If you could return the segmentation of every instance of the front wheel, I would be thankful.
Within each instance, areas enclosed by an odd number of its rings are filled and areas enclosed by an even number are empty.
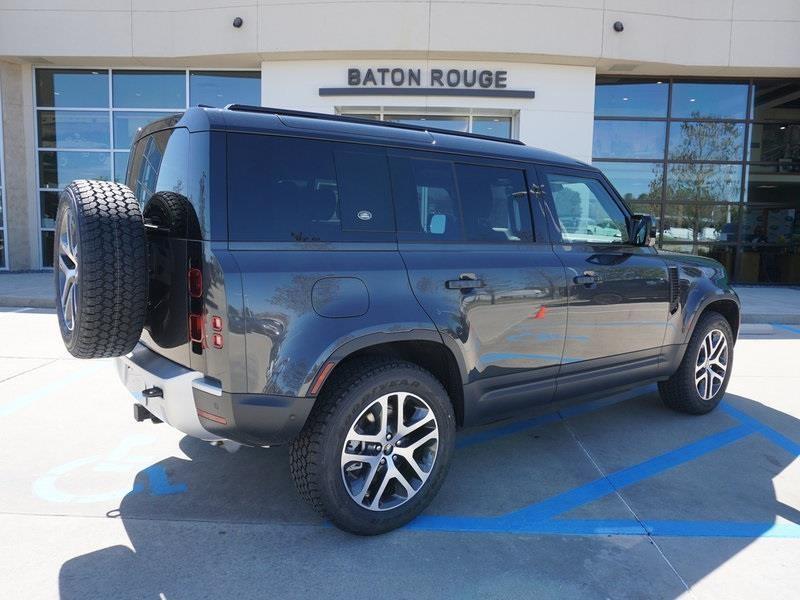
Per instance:
[[[303,430],[290,447],[290,467],[298,492],[321,513],[342,529],[361,535],[380,534],[404,525],[423,511],[441,487],[454,448],[455,420],[451,403],[442,385],[433,375],[412,363],[391,359],[366,359],[345,367],[319,399]]]
[[[678,370],[666,381],[659,383],[659,391],[662,399],[667,406],[675,410],[691,414],[706,414],[717,406],[723,397],[730,377],[733,361],[733,334],[729,323],[721,314],[710,311],[702,315],[696,326]]]

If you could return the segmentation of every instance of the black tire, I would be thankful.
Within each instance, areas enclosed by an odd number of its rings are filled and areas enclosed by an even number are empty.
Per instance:
[[[96,358],[121,356],[131,351],[140,337],[146,313],[147,285],[146,243],[144,226],[139,204],[130,189],[123,185],[105,181],[75,180],[61,193],[55,226],[54,265],[57,314],[62,338],[68,351],[77,358]],[[72,265],[76,274],[71,312],[62,301],[62,291],[66,290],[65,282]],[[70,243],[63,237],[67,229],[71,230]],[[70,258],[67,247],[75,254]]]
[[[405,361],[387,358],[374,358],[355,361],[345,367],[325,389],[318,399],[302,431],[290,446],[290,469],[298,491],[315,509],[341,529],[360,535],[376,535],[395,529],[407,523],[420,514],[428,505],[440,488],[448,469],[455,443],[455,419],[452,405],[442,385],[432,374],[416,365]],[[346,488],[342,472],[341,453],[350,428],[359,417],[378,397],[395,392],[411,392],[426,402],[435,416],[439,437],[435,460],[427,478],[412,496],[402,504],[387,510],[375,511],[358,504]]]
[[[665,405],[674,410],[685,413],[696,415],[706,414],[714,409],[720,402],[726,390],[733,366],[733,334],[729,323],[720,313],[709,311],[702,315],[696,325],[682,360],[678,369],[669,379],[658,383],[660,395]],[[706,336],[715,329],[724,335],[727,346],[727,367],[718,390],[710,398],[704,399],[698,390],[695,380],[695,376],[700,349]]]

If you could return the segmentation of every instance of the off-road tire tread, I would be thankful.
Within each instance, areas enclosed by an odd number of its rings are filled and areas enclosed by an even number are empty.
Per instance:
[[[124,185],[106,181],[75,180],[63,191],[61,202],[68,202],[64,195],[73,194],[77,206],[76,223],[79,234],[79,298],[78,317],[71,339],[65,341],[71,354],[79,358],[98,358],[122,356],[130,352],[135,346],[141,334],[146,314],[148,277],[146,259],[147,255],[145,231],[140,206],[132,191]],[[58,240],[55,240],[54,251],[57,257]],[[58,277],[57,263],[55,269]]]
[[[367,357],[344,365],[343,370],[335,374],[335,379],[328,384],[318,398],[300,434],[291,443],[289,453],[291,475],[300,496],[314,507],[325,519],[334,520],[325,509],[317,483],[321,477],[322,439],[326,430],[330,427],[330,421],[340,404],[348,400],[348,392],[371,378],[400,369],[418,371],[422,376],[435,378],[430,372],[413,363],[389,357]],[[448,397],[442,385],[436,380],[441,388],[443,396]],[[440,478],[444,477],[446,470],[440,472]]]

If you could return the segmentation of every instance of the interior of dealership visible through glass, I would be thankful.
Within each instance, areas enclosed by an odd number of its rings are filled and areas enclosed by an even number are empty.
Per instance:
[[[78,178],[124,181],[130,146],[138,128],[156,119],[198,104],[221,107],[233,102],[257,105],[261,103],[261,71],[69,69],[54,69],[40,68],[35,70],[35,87],[38,191],[40,202],[41,254],[43,266],[52,266],[54,228],[59,192],[72,180]]]
[[[796,80],[753,80],[645,79],[597,76],[592,163],[602,169],[635,212],[653,214],[659,222],[658,243],[663,249],[711,256],[725,265],[733,280],[742,283],[800,283],[800,82]]]

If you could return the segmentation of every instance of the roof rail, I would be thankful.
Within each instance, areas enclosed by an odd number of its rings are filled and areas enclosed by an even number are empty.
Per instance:
[[[460,132],[438,128],[431,128],[422,126],[389,121],[380,121],[350,116],[319,113],[286,109],[239,104],[230,104],[225,107],[226,110],[245,112],[251,112],[316,119],[369,125],[450,135],[521,145],[526,145],[519,140],[472,133]]]

